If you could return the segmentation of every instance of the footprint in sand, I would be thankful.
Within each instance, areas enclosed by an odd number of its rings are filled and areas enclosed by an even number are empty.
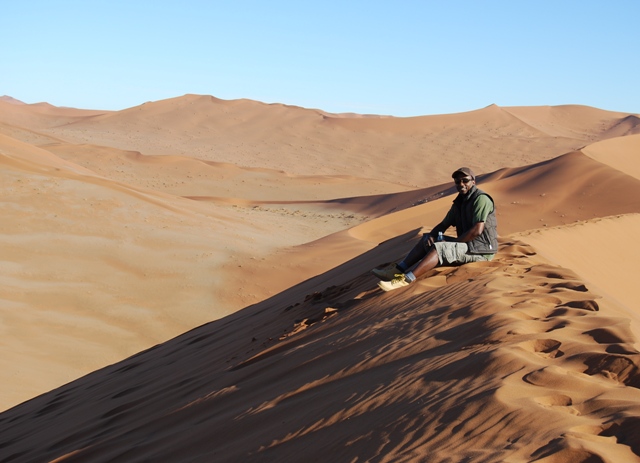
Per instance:
[[[587,288],[584,284],[568,281],[564,281],[564,282],[552,284],[548,286],[553,290],[550,292],[555,292],[563,290],[567,290],[581,292],[588,292]]]
[[[531,267],[519,265],[511,264],[508,265],[508,266],[504,268],[503,272],[506,274],[510,275],[514,275],[520,277],[520,278],[524,278],[524,274],[528,273],[531,271]]]
[[[591,336],[597,343],[601,344],[605,344],[624,343],[625,341],[611,330],[606,328],[598,328],[588,331],[584,332],[584,334]]]
[[[533,247],[525,243],[517,241],[513,241],[504,244],[501,250],[501,255],[504,257],[516,258],[520,258],[528,256],[533,256],[537,254]]]
[[[546,330],[547,333],[560,329],[564,328],[570,325],[569,321],[563,320],[553,324],[550,328]]]
[[[587,356],[583,362],[587,367],[584,373],[590,375],[601,375],[617,383],[636,388],[640,388],[640,360],[638,355],[630,356],[593,353]]]
[[[590,311],[599,311],[599,305],[593,300],[579,300],[575,301],[566,302],[557,308],[572,308],[585,310]]]
[[[565,354],[558,348],[561,346],[561,342],[553,339],[532,339],[534,340],[525,341],[517,345],[527,351],[535,354],[543,358],[553,359],[554,358],[559,358]]]
[[[541,405],[546,406],[569,406],[573,405],[573,401],[572,401],[571,397],[561,394],[557,394],[553,395],[546,396],[533,398],[534,401]]]
[[[594,341],[600,344],[606,345],[606,352],[610,354],[632,355],[636,355],[640,353],[633,345],[635,341],[633,336],[628,327],[617,327],[613,328],[597,328],[582,333],[592,337]]]

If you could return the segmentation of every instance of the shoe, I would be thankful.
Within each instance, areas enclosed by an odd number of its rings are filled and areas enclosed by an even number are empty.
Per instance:
[[[396,264],[390,264],[381,269],[375,268],[371,270],[371,273],[380,279],[384,281],[390,281],[395,278],[397,274],[402,273],[402,271],[398,268]]]
[[[396,274],[391,281],[380,281],[377,285],[384,291],[389,291],[403,287],[407,286],[411,283],[406,279],[404,274]]]

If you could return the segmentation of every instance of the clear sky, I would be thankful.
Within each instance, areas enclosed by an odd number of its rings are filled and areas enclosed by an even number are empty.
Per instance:
[[[179,0],[0,0],[0,93],[30,103],[45,101],[58,106],[115,110],[190,93],[211,95],[224,99],[248,98],[268,103],[282,103],[335,112],[350,112],[407,116],[463,112],[495,104],[506,106],[581,104],[609,110],[640,113],[640,0],[420,0],[292,0]]]

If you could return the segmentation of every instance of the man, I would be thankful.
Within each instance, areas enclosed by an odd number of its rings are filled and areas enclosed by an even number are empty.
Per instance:
[[[382,280],[377,284],[382,290],[388,291],[407,286],[419,277],[437,266],[460,265],[472,262],[492,260],[498,249],[497,224],[493,199],[488,194],[477,188],[474,173],[467,167],[462,167],[452,174],[458,193],[451,208],[443,220],[428,233],[423,235],[421,240],[400,263],[389,265],[381,269],[373,269],[372,273]],[[437,241],[439,232],[444,233],[451,225],[456,228],[457,238],[443,236],[443,241]]]

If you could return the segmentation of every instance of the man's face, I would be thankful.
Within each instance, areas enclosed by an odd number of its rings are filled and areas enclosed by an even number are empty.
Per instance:
[[[475,180],[470,176],[461,174],[457,174],[454,180],[458,192],[462,194],[467,194],[472,187],[475,183]]]

